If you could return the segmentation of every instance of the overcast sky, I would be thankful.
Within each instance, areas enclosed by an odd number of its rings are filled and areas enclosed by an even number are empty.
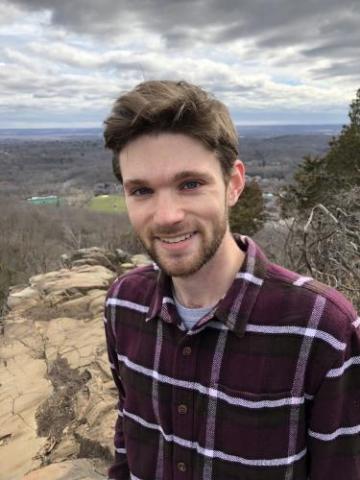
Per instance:
[[[117,95],[146,79],[186,79],[211,91],[228,105],[237,124],[284,124],[343,123],[347,121],[348,106],[360,84],[360,0],[354,0],[67,0],[0,0],[0,128],[37,127],[100,127]]]

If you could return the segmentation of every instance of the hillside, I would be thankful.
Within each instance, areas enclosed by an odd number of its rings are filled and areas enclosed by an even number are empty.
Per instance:
[[[34,195],[56,194],[73,197],[84,192],[93,193],[96,185],[100,183],[116,183],[111,167],[111,153],[104,150],[102,138],[98,135],[74,136],[54,138],[53,136],[35,137],[28,136],[8,137],[0,135],[0,168],[2,173],[0,181],[0,193],[4,195],[18,196],[25,198]],[[295,168],[306,154],[323,154],[327,149],[329,137],[323,134],[311,134],[307,133],[299,135],[283,135],[272,137],[247,136],[240,139],[240,149],[241,157],[247,168],[247,174],[251,176],[257,175],[267,180],[288,180],[293,173]]]

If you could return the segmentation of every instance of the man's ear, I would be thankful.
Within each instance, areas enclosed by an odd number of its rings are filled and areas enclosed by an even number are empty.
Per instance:
[[[228,205],[231,207],[235,205],[243,190],[245,185],[245,167],[242,161],[237,159],[234,164],[230,177],[227,189],[227,195]]]

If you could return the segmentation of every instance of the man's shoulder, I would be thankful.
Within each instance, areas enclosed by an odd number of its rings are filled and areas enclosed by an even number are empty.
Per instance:
[[[312,316],[319,315],[320,320],[318,326],[329,333],[336,336],[346,336],[352,323],[356,320],[357,316],[356,312],[352,304],[342,293],[331,287],[309,276],[301,275],[275,264],[269,264],[266,277],[264,280],[264,292],[263,307],[268,311],[276,312],[273,317],[291,319],[294,325],[302,327],[306,327],[309,321]]]
[[[151,264],[144,266],[135,268],[121,275],[114,280],[107,292],[107,299],[112,298],[118,299],[135,300],[140,294],[143,299],[147,291],[153,290],[158,278],[159,271],[155,264]]]

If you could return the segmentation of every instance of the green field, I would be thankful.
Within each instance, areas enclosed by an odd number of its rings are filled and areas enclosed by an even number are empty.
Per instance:
[[[121,213],[126,212],[126,207],[124,197],[120,195],[98,195],[100,196],[93,197],[89,203],[88,208],[94,211],[110,213]]]

